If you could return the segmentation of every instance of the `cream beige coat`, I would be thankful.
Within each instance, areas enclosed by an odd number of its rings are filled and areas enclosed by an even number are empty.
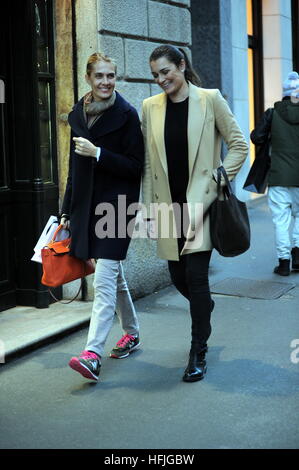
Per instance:
[[[228,151],[223,164],[230,180],[234,178],[241,167],[247,155],[248,145],[228,105],[219,90],[199,88],[189,83],[188,141],[189,179],[187,190],[187,198],[190,223],[187,236],[191,241],[185,243],[181,254],[185,254],[213,249],[210,233],[208,208],[215,199],[217,194],[217,187],[213,174],[213,170],[220,166],[221,138],[225,141]],[[179,255],[175,231],[166,237],[162,227],[168,217],[166,212],[157,211],[157,207],[171,206],[171,197],[168,179],[167,161],[164,138],[164,129],[167,98],[165,92],[144,100],[142,111],[142,129],[144,137],[146,155],[142,187],[143,203],[147,210],[146,216],[155,218],[158,226],[158,256],[164,259],[173,260],[179,260]],[[172,212],[170,218],[171,231],[175,225]],[[191,240],[192,233],[197,235]]]

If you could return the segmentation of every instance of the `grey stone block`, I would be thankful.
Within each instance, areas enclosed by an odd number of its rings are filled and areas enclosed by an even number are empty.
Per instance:
[[[123,38],[111,36],[103,35],[99,35],[98,42],[98,50],[115,59],[117,66],[117,75],[121,78],[124,74],[124,51]]]
[[[126,260],[123,262],[126,279],[132,296],[135,299],[151,293],[164,287],[171,284],[167,261],[158,258],[156,254],[156,242],[146,239],[137,238],[131,241]]]
[[[116,85],[116,90],[131,104],[135,107],[140,117],[141,117],[141,113],[142,101],[150,96],[150,84],[144,83],[134,83],[122,81],[118,81]]]
[[[157,47],[157,43],[127,39],[125,39],[125,78],[142,79],[153,79],[151,72],[149,64],[149,57],[153,50]]]
[[[102,30],[125,34],[133,34],[139,36],[147,37],[148,33],[147,22],[147,0],[100,0],[98,6],[98,26],[100,33]]]
[[[191,16],[188,9],[162,3],[158,3],[154,1],[149,1],[149,37],[163,40],[179,42],[185,44],[191,44]]]

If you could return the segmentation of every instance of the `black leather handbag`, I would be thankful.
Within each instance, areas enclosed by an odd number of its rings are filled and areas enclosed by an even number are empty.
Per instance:
[[[243,189],[252,192],[256,193],[261,194],[265,193],[267,186],[267,179],[271,164],[270,155],[270,148],[271,144],[268,138],[267,141],[260,145],[256,154],[256,157],[249,172],[243,187]]]
[[[210,207],[210,233],[213,246],[223,257],[232,257],[240,255],[249,249],[250,245],[250,226],[246,203],[238,200],[233,191],[225,170],[223,166],[217,168],[217,197]],[[221,188],[221,175],[223,175],[225,180],[226,185]]]
[[[251,133],[251,140],[256,146],[256,156],[248,175],[244,184],[243,189],[252,192],[263,194],[266,190],[268,183],[268,176],[271,164],[271,127],[273,116],[273,108],[269,108],[264,114],[258,123],[256,127]]]

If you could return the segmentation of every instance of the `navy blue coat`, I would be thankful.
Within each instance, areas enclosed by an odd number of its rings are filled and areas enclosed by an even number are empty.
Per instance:
[[[61,213],[69,214],[72,240],[71,253],[80,259],[101,258],[120,260],[125,259],[131,237],[124,233],[123,226],[121,237],[118,232],[119,214],[123,223],[124,217],[128,223],[135,215],[125,215],[129,204],[139,201],[140,183],[144,160],[144,146],[139,117],[136,110],[116,91],[116,99],[114,105],[110,108],[88,129],[83,110],[83,98],[75,105],[69,116],[68,121],[71,127],[71,136],[69,170],[64,198]],[[101,154],[98,162],[94,157],[81,156],[75,153],[75,145],[72,137],[82,137],[88,139],[96,146],[101,148]],[[96,227],[102,226],[101,220],[104,216],[110,227],[116,226],[115,237],[111,231],[109,237],[99,238],[96,233]],[[104,212],[100,215],[94,214],[99,203],[111,203],[116,210],[112,217],[112,211]],[[121,194],[125,205],[118,205],[118,198]],[[104,225],[104,232],[109,227]]]

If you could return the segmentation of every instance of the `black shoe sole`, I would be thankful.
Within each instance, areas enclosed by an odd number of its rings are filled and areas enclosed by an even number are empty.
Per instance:
[[[204,377],[207,371],[207,367],[206,365],[203,371],[203,374],[200,376],[194,376],[189,377],[184,375],[182,379],[185,382],[190,382],[188,383],[195,382],[205,379],[204,378]]]
[[[276,274],[280,275],[281,276],[288,276],[290,275],[290,271],[286,272],[284,272],[274,271],[276,270],[272,271]]]

